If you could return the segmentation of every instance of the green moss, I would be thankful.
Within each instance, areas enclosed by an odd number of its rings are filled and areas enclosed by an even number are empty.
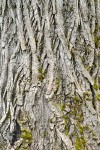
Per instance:
[[[100,94],[96,94],[96,98],[99,102],[100,100]]]
[[[60,79],[58,78],[57,77],[55,82],[56,88],[56,90],[57,92],[60,86]]]
[[[89,125],[87,125],[83,127],[83,130],[88,131],[91,129],[87,126]]]
[[[53,118],[50,118],[50,123],[53,123]]]
[[[95,137],[94,138],[93,136],[93,140],[96,141],[99,139]]]
[[[90,128],[90,132],[91,132],[93,137],[97,136],[96,135]]]
[[[83,127],[84,130],[92,134],[93,137],[96,136],[96,135],[92,129],[87,125]]]
[[[88,101],[91,101],[90,95],[92,95],[88,92],[86,90],[83,94],[83,98]]]
[[[22,129],[22,133],[21,137],[22,137],[24,142],[29,142],[29,144],[32,140],[32,134],[30,133],[31,132],[26,129],[24,129],[23,131]]]
[[[88,96],[89,98],[90,94],[90,93],[86,91],[82,93],[84,94],[83,95],[84,97]]]
[[[76,96],[75,96],[72,98],[76,101],[81,101],[79,100],[81,99]]]
[[[38,67],[38,72],[41,73],[42,73],[42,67],[40,67],[39,69]]]
[[[86,99],[87,101],[91,101],[91,98],[87,97]]]
[[[100,75],[98,78],[98,82],[100,85]]]
[[[82,136],[83,134],[83,127],[82,126],[78,121],[77,126],[79,131]]]
[[[41,66],[39,69],[38,67],[38,71],[39,75],[38,73],[38,79],[42,82],[44,78],[44,76],[43,71]]]
[[[68,131],[65,131],[64,133],[67,137],[68,135]]]
[[[89,133],[90,134],[91,133],[94,138],[96,135],[92,129],[91,131],[91,128],[87,125],[85,126],[83,126],[83,130]]]
[[[76,116],[76,120],[78,120],[78,122],[82,122],[83,120],[83,114],[77,114]]]
[[[16,147],[16,150],[19,150],[19,147]]]
[[[100,27],[97,22],[95,25],[95,32],[96,34],[99,30]],[[93,1],[97,2],[97,0],[95,0]]]
[[[99,48],[100,48],[100,36],[95,36],[94,38],[95,46]]]
[[[65,110],[65,104],[57,104],[60,110],[63,111]]]
[[[77,112],[77,110],[75,109],[70,111],[70,115],[75,116],[76,116]]]
[[[42,82],[44,78],[44,76],[42,75],[38,75],[38,79]]]
[[[61,111],[64,111],[65,109],[65,104],[64,104],[60,106]]]
[[[98,76],[98,81],[99,91],[100,89],[100,76]]]
[[[91,70],[91,67],[89,66],[85,68],[88,72],[89,71]]]
[[[11,112],[9,111],[7,115],[7,118],[11,118]]]
[[[64,120],[63,126],[64,124],[64,134],[67,136],[69,132],[69,126],[70,120],[68,116],[64,115],[62,116]]]
[[[70,120],[68,116],[66,115],[64,115],[62,116],[65,121],[65,124],[67,124]]]
[[[32,136],[31,132],[27,129],[23,129],[25,130],[22,130],[21,137],[23,139],[21,147],[21,150],[27,150],[29,145],[31,144],[32,140]]]
[[[98,82],[100,82],[100,76],[98,76]]]
[[[43,73],[43,70],[41,66],[39,69],[38,67],[38,78],[42,83],[47,73],[47,68]]]
[[[37,56],[38,62],[42,61],[41,60],[41,57],[39,56]]]
[[[96,91],[99,89],[98,85],[97,84],[97,80],[94,80],[94,85],[93,86]]]
[[[86,145],[86,141],[84,137],[85,136],[81,136],[80,138],[79,136],[76,140],[75,145],[76,150],[84,150]]]
[[[48,132],[46,131],[44,131],[44,136],[45,138],[48,134]]]
[[[75,138],[76,137],[77,139],[77,132],[73,131],[69,136],[70,138],[74,137]]]

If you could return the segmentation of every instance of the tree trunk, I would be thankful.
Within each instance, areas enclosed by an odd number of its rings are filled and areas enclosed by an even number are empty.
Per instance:
[[[6,149],[9,150],[13,149],[18,150],[100,150],[100,69],[100,0],[24,0],[0,0],[0,115],[0,127],[1,131],[0,140],[0,149],[2,150]]]

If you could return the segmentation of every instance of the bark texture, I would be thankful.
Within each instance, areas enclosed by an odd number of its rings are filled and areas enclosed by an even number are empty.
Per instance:
[[[18,150],[100,150],[100,0],[0,0],[0,150],[9,150],[13,149]]]

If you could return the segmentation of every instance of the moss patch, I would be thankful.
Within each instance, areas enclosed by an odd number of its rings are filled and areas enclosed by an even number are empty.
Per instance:
[[[43,70],[41,66],[39,69],[38,67],[38,78],[40,82],[41,80],[41,83],[44,79],[47,73],[47,71],[46,69],[43,73]]]
[[[56,78],[55,83],[56,88],[56,92],[57,92],[60,86],[60,78]]]
[[[95,46],[99,48],[100,48],[100,36],[95,36],[94,38]]]
[[[74,96],[73,99],[77,101],[81,101],[79,100],[81,99],[76,96]]]
[[[21,147],[21,150],[27,150],[28,148],[31,144],[32,140],[32,136],[31,132],[27,129],[23,129],[25,130],[22,130],[21,138],[23,139]]]
[[[96,98],[99,102],[100,100],[100,94],[96,94]]]
[[[26,129],[25,129],[23,130],[22,131],[22,135],[21,136],[23,139],[24,143],[31,143],[32,139],[32,134],[30,133],[31,132]]]
[[[97,80],[94,80],[94,85],[93,86],[96,91],[99,89],[98,85],[97,84]]]
[[[77,124],[77,128],[78,128],[80,134],[83,135],[83,129],[82,125],[78,122]]]
[[[90,95],[90,93],[86,91],[83,93],[83,98],[89,97]]]
[[[64,132],[67,137],[68,135],[68,131],[66,131]]]
[[[62,112],[63,111],[65,110],[65,104],[60,105],[59,103],[58,106]]]
[[[79,136],[76,140],[75,145],[76,150],[84,150],[86,145],[86,141],[84,137],[85,136],[81,136],[80,138]]]

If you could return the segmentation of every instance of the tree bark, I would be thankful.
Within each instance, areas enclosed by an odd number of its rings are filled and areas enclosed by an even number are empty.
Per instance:
[[[2,150],[6,149],[25,150],[100,150],[100,69],[100,0],[24,0],[0,0],[0,115],[0,128],[1,132],[0,141],[0,149]]]

